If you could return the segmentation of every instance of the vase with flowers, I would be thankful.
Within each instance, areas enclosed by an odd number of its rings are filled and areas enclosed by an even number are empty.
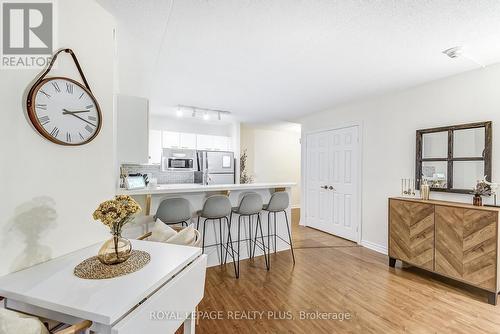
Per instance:
[[[473,200],[473,205],[478,206],[482,206],[482,197],[485,196],[491,196],[491,187],[485,180],[482,180],[478,181],[475,188],[472,192],[473,193],[470,193],[474,195]]]
[[[129,196],[123,195],[118,195],[112,200],[106,201],[100,204],[93,214],[93,218],[100,221],[105,225],[109,227],[112,237],[102,245],[98,253],[98,258],[100,262],[107,265],[111,265],[121,263],[127,260],[130,256],[132,252],[132,247],[131,242],[127,239],[122,237],[122,230],[125,225],[133,221],[135,214],[141,211],[141,208],[137,202]]]

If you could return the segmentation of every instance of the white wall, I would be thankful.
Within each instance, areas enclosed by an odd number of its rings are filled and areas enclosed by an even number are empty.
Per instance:
[[[79,147],[66,147],[54,144],[41,137],[31,126],[24,113],[24,102],[26,91],[39,71],[32,70],[0,70],[0,97],[3,120],[0,124],[0,171],[3,177],[0,198],[0,276],[75,250],[102,240],[108,235],[104,226],[92,220],[92,212],[100,202],[114,195],[115,181],[113,89],[114,49],[113,35],[114,19],[92,0],[73,0],[69,1],[58,1],[58,43],[55,47],[68,47],[74,50],[102,109],[103,125],[100,134],[89,144]],[[79,80],[70,56],[63,54],[58,58],[58,69],[50,74],[69,74]]]
[[[489,67],[440,80],[404,91],[373,98],[311,115],[301,118],[303,135],[312,130],[321,129],[351,121],[362,121],[364,126],[363,141],[363,151],[362,238],[364,242],[387,249],[387,197],[398,196],[400,192],[400,179],[404,177],[414,177],[415,163],[415,133],[417,129],[493,120],[493,180],[499,180],[500,136],[496,135],[500,130],[500,64]],[[456,201],[471,202],[471,196],[435,193],[431,193],[432,198]]]
[[[247,168],[248,174],[254,177],[254,182],[294,182],[298,185],[292,188],[291,203],[292,207],[300,207],[300,168],[301,162],[300,131],[286,130],[280,127],[274,127],[270,126],[263,128],[258,126],[246,125],[242,125],[240,135],[241,139],[240,144],[241,153],[245,148],[248,154],[247,163]]]

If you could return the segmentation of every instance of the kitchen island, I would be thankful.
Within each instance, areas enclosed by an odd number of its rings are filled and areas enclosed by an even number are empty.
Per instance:
[[[150,231],[154,224],[152,216],[163,199],[177,197],[185,198],[190,202],[193,215],[192,222],[196,224],[196,212],[202,209],[205,198],[217,194],[228,195],[233,207],[238,206],[240,200],[245,193],[255,192],[262,196],[263,201],[266,205],[274,191],[286,191],[290,194],[291,189],[296,183],[281,183],[224,184],[214,185],[188,184],[167,184],[135,190],[118,189],[117,194],[131,196],[143,207],[143,212],[127,230],[125,235],[132,238]],[[216,222],[207,222],[206,241],[205,252],[208,256],[208,266],[218,265],[221,257],[220,248],[216,245],[218,241],[218,221]],[[288,250],[290,246],[282,240],[288,240],[288,234],[284,214],[277,214],[276,245],[276,251]],[[261,216],[264,236],[267,243],[268,227],[268,217],[267,212],[263,212]],[[249,239],[248,219],[244,219],[241,228],[241,239]],[[242,241],[240,259],[248,258],[249,243]],[[236,239],[237,227],[235,223],[231,226],[231,232],[234,241]],[[223,236],[225,241],[228,232],[224,223],[223,228]],[[263,255],[262,251],[257,247],[256,256]],[[271,237],[271,247],[274,252],[274,238]],[[288,217],[291,218],[291,209],[290,206],[287,210]],[[274,224],[270,224],[270,233],[274,234],[273,228]],[[238,220],[233,218],[233,223]]]

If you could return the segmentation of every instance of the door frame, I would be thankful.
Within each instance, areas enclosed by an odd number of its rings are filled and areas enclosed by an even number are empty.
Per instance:
[[[364,133],[363,121],[349,121],[347,122],[340,122],[334,125],[328,127],[305,131],[302,131],[301,136],[301,189],[302,209],[300,213],[300,220],[299,224],[303,226],[307,226],[306,220],[307,184],[307,137],[313,134],[357,126],[358,128],[358,168],[357,172],[358,182],[358,197],[357,201],[358,223],[356,243],[361,244],[362,240],[362,224],[363,220],[362,213],[362,187],[363,181],[362,177],[363,165],[363,131]]]

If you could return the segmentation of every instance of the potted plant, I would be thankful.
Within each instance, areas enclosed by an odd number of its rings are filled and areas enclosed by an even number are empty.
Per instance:
[[[129,240],[121,236],[122,230],[125,225],[133,221],[135,214],[141,211],[141,208],[137,202],[129,196],[125,195],[120,195],[111,200],[106,201],[100,204],[93,214],[93,218],[100,221],[105,225],[109,227],[112,238],[106,241],[101,247],[98,254],[99,261],[104,264],[111,265],[121,263],[127,260],[130,256],[132,252],[132,246]]]
[[[491,187],[485,180],[482,180],[478,181],[475,188],[472,192],[471,194],[475,195],[474,196],[473,201],[473,205],[478,206],[482,206],[482,197],[485,196],[491,196],[492,192],[491,191]]]

